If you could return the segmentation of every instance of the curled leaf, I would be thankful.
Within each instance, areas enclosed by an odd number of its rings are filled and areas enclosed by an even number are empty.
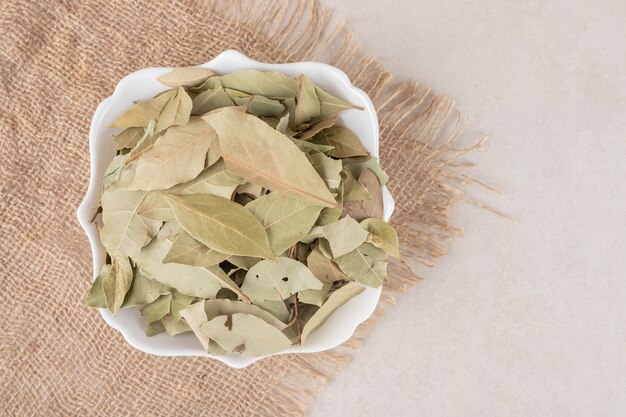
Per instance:
[[[318,328],[339,308],[351,299],[361,293],[365,288],[357,282],[351,282],[335,291],[334,291],[325,303],[321,307],[309,320],[304,327],[301,336],[301,344],[304,346],[311,333]]]

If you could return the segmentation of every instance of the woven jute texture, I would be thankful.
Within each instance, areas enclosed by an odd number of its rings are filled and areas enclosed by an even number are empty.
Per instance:
[[[86,307],[83,302],[92,277],[90,247],[74,216],[88,183],[89,167],[88,131],[92,113],[125,74],[145,67],[194,65],[206,61],[225,49],[236,49],[257,60],[272,62],[320,60],[340,67],[374,100],[381,121],[381,163],[391,177],[389,185],[397,204],[393,222],[400,234],[404,262],[392,265],[381,305],[389,304],[394,296],[419,278],[405,263],[432,265],[445,251],[445,241],[459,232],[449,224],[449,209],[464,198],[462,189],[471,180],[459,170],[468,166],[459,159],[474,148],[460,149],[454,145],[464,127],[450,100],[433,94],[417,83],[396,81],[354,42],[350,30],[332,19],[330,11],[311,0],[222,2],[174,0],[163,2],[140,0],[126,3],[118,1],[2,0],[0,7],[0,305],[0,414],[10,416],[48,415],[53,416],[296,416],[303,415],[318,389],[344,365],[375,318],[363,325],[349,344],[325,353],[271,357],[243,370],[233,370],[220,363],[202,358],[149,356],[127,345],[119,333],[105,324],[97,311]]]

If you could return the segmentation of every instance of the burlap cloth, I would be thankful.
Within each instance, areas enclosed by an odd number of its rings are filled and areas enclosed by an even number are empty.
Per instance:
[[[243,370],[233,370],[216,361],[200,358],[151,356],[134,349],[93,310],[82,303],[92,278],[90,245],[75,218],[75,211],[87,189],[89,171],[88,129],[93,112],[100,101],[109,95],[121,77],[143,67],[192,65],[205,62],[223,50],[233,48],[257,60],[272,62],[315,60],[326,61],[346,71],[356,85],[367,91],[377,106],[381,128],[381,162],[391,178],[389,185],[397,204],[393,222],[400,232],[405,260],[429,265],[445,252],[445,240],[458,231],[449,227],[449,209],[464,197],[460,188],[470,180],[459,171],[459,158],[469,151],[452,146],[462,129],[450,99],[436,96],[414,82],[397,82],[355,43],[348,28],[331,20],[330,11],[309,0],[284,2],[134,1],[38,1],[2,0],[0,7],[0,265],[0,414],[14,416],[39,415],[113,416],[132,415],[157,416],[302,416],[317,390],[344,365],[372,321],[362,327],[349,344],[325,353],[271,357]],[[419,279],[404,263],[392,265],[382,304],[392,301],[390,296]]]

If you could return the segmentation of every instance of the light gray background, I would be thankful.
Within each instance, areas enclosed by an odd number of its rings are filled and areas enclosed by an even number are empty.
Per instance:
[[[318,396],[311,412],[314,417],[343,416],[431,416],[626,416],[626,3],[622,1],[522,1],[510,0],[454,1],[398,0],[392,1],[322,0],[335,9],[335,15],[348,21],[362,45],[398,76],[412,78],[456,99],[459,109],[471,116],[475,127],[492,135],[484,151],[473,156],[480,165],[473,174],[490,180],[507,193],[502,197],[473,193],[517,219],[509,222],[468,205],[454,212],[454,223],[465,228],[466,236],[450,244],[448,256],[417,285],[382,320],[348,366]]]

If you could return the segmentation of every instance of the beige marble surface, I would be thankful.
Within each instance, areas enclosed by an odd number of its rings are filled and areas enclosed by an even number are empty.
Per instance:
[[[392,2],[352,0],[323,0],[351,24],[362,44],[398,75],[413,78],[455,98],[460,109],[471,116],[476,128],[492,133],[492,139],[476,159],[480,164],[474,173],[507,191],[502,197],[473,193],[517,218],[512,223],[468,206],[455,211],[455,224],[464,226],[467,236],[450,244],[449,255],[384,318],[344,371],[320,393],[311,411],[311,416],[395,416],[541,416],[626,416],[626,3],[622,1],[517,1],[511,0],[455,1],[396,0]]]

